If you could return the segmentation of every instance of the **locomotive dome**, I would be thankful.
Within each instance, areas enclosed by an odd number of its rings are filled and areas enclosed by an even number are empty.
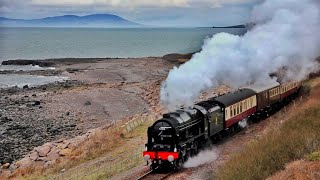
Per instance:
[[[188,122],[191,121],[194,116],[196,116],[197,111],[193,109],[185,109],[183,110],[178,110],[175,112],[164,114],[162,119],[161,119],[154,124],[154,127],[158,126],[157,125],[157,123],[165,123],[162,125],[169,125],[173,127],[176,127],[180,125]]]

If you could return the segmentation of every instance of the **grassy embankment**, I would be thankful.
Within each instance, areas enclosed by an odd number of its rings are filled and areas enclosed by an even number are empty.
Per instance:
[[[242,151],[235,154],[223,165],[219,169],[219,170],[215,176],[216,179],[229,180],[242,179],[240,180],[264,179],[272,175],[278,171],[284,169],[286,164],[295,160],[305,158],[308,160],[320,160],[319,156],[320,144],[320,79],[319,78],[305,84],[311,88],[311,92],[309,96],[304,98],[304,102],[295,104],[288,108],[286,112],[283,111],[277,114],[282,116],[278,118],[281,123],[273,124],[269,131],[257,139],[250,142],[248,144]]]
[[[145,141],[146,137],[147,128],[152,124],[152,121],[146,121],[131,132],[124,134],[122,132],[118,127],[112,127],[109,129],[97,133],[73,150],[68,156],[62,159],[57,159],[60,161],[52,167],[47,169],[43,169],[40,167],[32,167],[18,171],[13,177],[15,179],[48,179],[49,177],[53,177],[60,173],[62,169],[68,170],[79,165],[92,162],[102,157],[110,156],[115,157],[135,148],[139,145],[140,141]],[[113,169],[115,170],[107,173],[109,174],[104,174],[106,178],[106,176],[114,175],[117,171],[117,169]],[[68,174],[72,176],[77,174],[80,169],[73,174]],[[91,174],[94,176],[101,176],[100,171],[99,174]],[[85,165],[86,169],[91,168],[86,166]]]

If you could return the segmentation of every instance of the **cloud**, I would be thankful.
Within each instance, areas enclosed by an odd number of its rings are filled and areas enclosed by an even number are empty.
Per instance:
[[[72,5],[79,6],[91,6],[100,5],[114,7],[127,7],[131,8],[142,7],[184,7],[188,6],[188,0],[160,0],[156,1],[144,0],[80,0],[82,1],[76,0],[58,0],[60,1],[54,0],[32,0],[32,4],[36,5],[55,6],[68,6]]]
[[[98,13],[109,13],[118,15],[130,20],[145,24],[161,26],[197,26],[222,25],[239,24],[247,21],[251,9],[255,3],[262,0],[0,0],[0,15],[11,18],[17,18],[30,19],[69,14],[80,15],[84,15]]]
[[[230,5],[238,5],[258,2],[259,0],[156,0],[158,1],[150,0],[80,0],[82,1],[76,0],[31,0],[31,3],[35,5],[56,6],[96,6],[94,5],[113,7],[141,8],[142,7],[186,7],[203,6],[216,8],[218,7],[222,7]]]

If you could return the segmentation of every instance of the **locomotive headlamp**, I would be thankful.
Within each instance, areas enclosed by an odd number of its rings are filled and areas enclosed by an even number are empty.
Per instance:
[[[146,154],[144,157],[145,162],[146,161],[149,161],[150,159],[150,155]]]
[[[174,160],[174,157],[171,155],[168,156],[168,161],[171,162],[175,161]]]

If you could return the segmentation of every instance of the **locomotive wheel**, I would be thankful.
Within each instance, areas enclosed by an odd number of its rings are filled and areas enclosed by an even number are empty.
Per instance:
[[[176,163],[176,165],[175,169],[179,170],[182,169],[183,165],[183,159],[181,158],[179,158]]]

